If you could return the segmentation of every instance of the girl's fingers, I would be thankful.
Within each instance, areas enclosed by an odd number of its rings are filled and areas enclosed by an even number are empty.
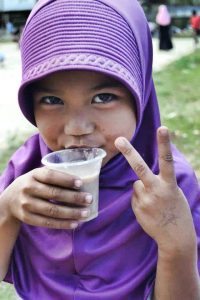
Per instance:
[[[67,188],[80,188],[82,184],[82,183],[81,179],[75,176],[67,174],[57,170],[53,170],[46,167],[41,167],[43,168],[39,168],[35,169],[32,171],[34,179],[42,183],[44,183],[51,184],[55,186],[56,185],[60,187]]]
[[[57,204],[57,203],[52,202],[48,201],[44,201],[40,199],[35,198],[31,198],[27,203],[24,203],[23,207],[25,211],[31,213],[51,218],[59,220],[59,219],[63,219],[68,220],[66,219],[73,220],[83,220],[88,217],[90,216],[90,209],[88,208],[83,208],[71,207]]]
[[[33,226],[43,227],[55,229],[75,229],[80,224],[75,220],[69,220],[57,219],[49,217],[46,217],[38,215],[31,213],[27,213],[26,216],[25,220],[23,220],[25,223]]]
[[[88,193],[72,190],[67,189],[56,186],[44,184],[37,182],[34,186],[29,188],[29,194],[33,196],[34,197],[38,197],[38,198],[47,200],[52,199],[62,202],[62,203],[71,204],[74,206],[86,206],[92,203],[92,195]]]
[[[175,181],[175,175],[173,159],[171,148],[169,133],[168,129],[167,128],[163,126],[164,127],[160,127],[157,132],[158,149],[159,159],[159,164],[160,174],[162,178],[166,181],[170,183]]]
[[[143,183],[139,180],[135,181],[133,185],[134,189],[135,195],[141,195],[144,191],[144,187]]]
[[[154,175],[145,162],[139,154],[133,147],[127,139],[123,137],[120,137],[115,140],[115,145],[118,149],[124,156],[136,174],[143,183],[145,187],[151,187],[153,183],[155,179],[154,180]]]

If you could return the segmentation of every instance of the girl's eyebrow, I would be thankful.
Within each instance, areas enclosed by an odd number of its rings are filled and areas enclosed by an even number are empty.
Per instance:
[[[100,82],[102,83],[95,85],[97,86],[91,87],[92,92],[93,91],[95,91],[107,88],[123,88],[123,85],[118,81],[112,80],[114,81],[110,81]],[[62,92],[60,90],[55,88],[55,89],[51,87],[39,86],[34,86],[33,90],[34,92],[49,93],[58,93]]]
[[[46,87],[36,86],[35,88],[34,86],[34,90],[33,88],[34,92],[52,93],[58,93],[61,91],[59,89],[49,88],[51,87]]]
[[[103,82],[91,88],[91,90],[93,90],[94,91],[103,89],[108,88],[123,88],[123,86],[120,82],[116,81],[107,81]]]

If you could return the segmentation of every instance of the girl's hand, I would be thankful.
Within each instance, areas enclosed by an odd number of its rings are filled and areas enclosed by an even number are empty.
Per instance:
[[[120,150],[127,160],[134,171],[140,179],[134,183],[134,193],[132,199],[132,208],[139,223],[146,233],[152,237],[157,242],[158,246],[159,254],[170,257],[184,252],[189,253],[196,247],[196,242],[194,226],[189,206],[183,193],[177,185],[175,174],[168,130],[165,126],[158,129],[157,135],[159,159],[159,167],[160,171],[159,175],[154,175],[142,158],[138,153],[126,139],[122,137],[117,138],[115,142],[116,147]]]
[[[78,227],[78,221],[82,221],[89,216],[89,211],[88,207],[92,201],[92,195],[80,191],[81,184],[81,180],[73,176],[57,171],[48,169],[46,166],[41,168],[35,169],[26,174],[19,177],[1,194],[1,209],[4,213],[4,216],[9,219],[13,219],[21,221],[30,225],[46,227],[58,229],[70,229]]]

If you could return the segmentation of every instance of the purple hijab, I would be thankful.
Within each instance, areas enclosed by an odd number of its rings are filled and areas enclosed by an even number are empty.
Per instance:
[[[55,230],[31,226],[23,224],[13,252],[10,268],[5,280],[13,282],[18,293],[22,299],[33,300],[37,299],[82,300],[140,300],[147,299],[154,284],[157,260],[157,248],[155,242],[145,233],[137,222],[131,207],[132,184],[137,178],[121,154],[118,154],[102,168],[100,176],[100,212],[98,218],[84,224],[75,230]],[[36,5],[27,21],[21,41],[21,46],[23,73],[22,83],[19,92],[19,104],[23,113],[30,122],[35,123],[29,92],[29,85],[34,81],[58,70],[77,69],[96,70],[115,77],[123,83],[132,92],[137,110],[137,128],[131,142],[142,156],[154,173],[158,173],[156,142],[156,130],[160,124],[160,119],[158,106],[152,78],[152,48],[151,37],[146,19],[141,8],[136,0],[41,0]],[[41,158],[50,151],[45,144],[40,135],[34,135],[14,154],[0,180],[0,192],[6,188],[15,178],[41,165]],[[178,184],[185,193],[191,208],[198,237],[198,244],[200,244],[200,228],[196,226],[200,219],[199,188],[192,170],[178,151],[173,147],[174,158]]]

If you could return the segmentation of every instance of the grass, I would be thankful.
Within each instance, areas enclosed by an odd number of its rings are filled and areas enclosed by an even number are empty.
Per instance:
[[[3,283],[1,283],[0,286],[0,299],[3,300],[16,300],[16,294],[15,294],[13,286],[9,284]]]
[[[177,61],[168,66],[165,70],[154,74],[154,78],[161,112],[162,123],[170,128],[172,140],[177,146],[186,156],[196,171],[200,170],[200,162],[199,158],[200,146],[200,86],[199,82],[200,74],[200,50],[197,50],[196,52]]]
[[[171,132],[172,140],[185,155],[191,163],[196,171],[200,170],[200,162],[199,158],[200,148],[200,85],[199,81],[200,75],[200,49],[194,53],[181,59],[178,61],[173,63],[162,71],[154,74],[154,78],[161,112],[162,123],[169,128]],[[25,134],[20,133],[11,135],[7,141],[7,145],[0,153],[0,172],[3,170],[10,156],[27,137]],[[12,287],[7,284],[0,284],[0,300],[14,300],[15,298]]]

